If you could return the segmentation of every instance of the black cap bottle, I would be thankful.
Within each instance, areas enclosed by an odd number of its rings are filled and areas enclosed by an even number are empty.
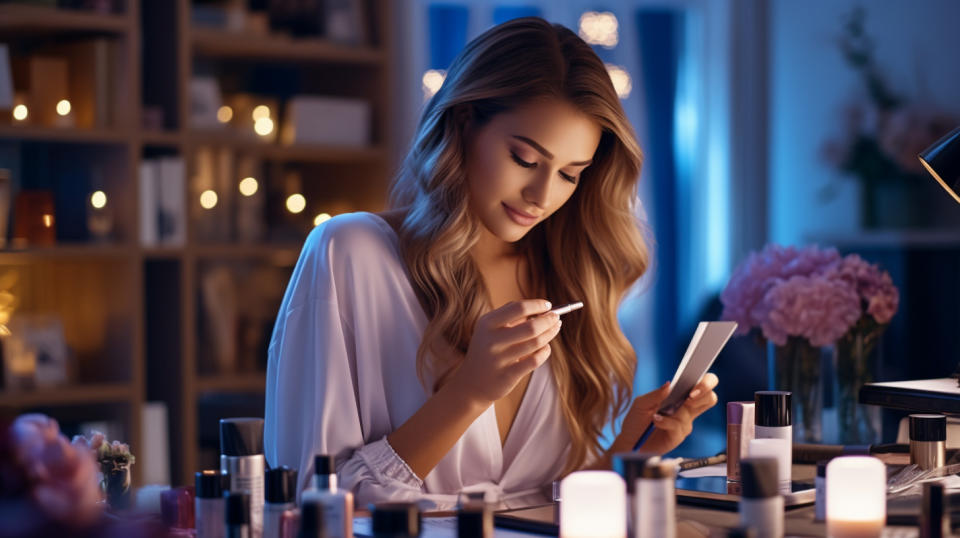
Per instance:
[[[779,491],[778,462],[776,458],[747,458],[741,460],[741,476],[742,494],[739,504],[740,522],[742,526],[755,529],[760,536],[782,537],[784,533],[784,501]]]
[[[252,538],[251,527],[250,500],[249,492],[244,491],[230,491],[225,494],[225,512],[226,538]]]
[[[944,466],[946,453],[945,443],[946,439],[946,416],[939,414],[911,414],[909,418],[910,462],[923,470],[928,470]]]
[[[377,538],[406,538],[419,536],[421,527],[421,518],[418,506],[413,503],[383,503],[375,505],[372,514],[372,524],[373,536]]]
[[[225,509],[224,486],[228,478],[218,470],[204,470],[195,473],[195,526],[197,533],[197,538],[219,538],[225,535]]]

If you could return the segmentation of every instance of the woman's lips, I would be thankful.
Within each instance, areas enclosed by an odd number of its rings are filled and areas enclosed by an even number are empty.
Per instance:
[[[514,209],[505,203],[502,204],[508,216],[516,223],[522,226],[532,226],[538,219],[538,217],[533,217]]]

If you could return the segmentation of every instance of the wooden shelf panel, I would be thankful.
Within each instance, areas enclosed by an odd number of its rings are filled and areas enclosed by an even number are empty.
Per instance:
[[[249,137],[241,136],[229,131],[191,131],[188,136],[190,146],[205,145],[232,148],[249,154],[253,154],[269,160],[325,163],[381,161],[386,158],[386,152],[382,146],[357,147],[310,144],[285,145],[278,143],[265,142]]]
[[[232,259],[257,258],[272,259],[279,262],[294,263],[299,255],[301,244],[265,245],[198,244],[190,247],[191,253],[199,259]]]
[[[112,384],[97,384],[66,386],[14,391],[0,391],[0,406],[18,408],[96,403],[113,403],[130,401],[133,393],[131,385],[114,383]]]
[[[120,244],[106,245],[63,244],[54,246],[17,249],[8,249],[0,250],[0,263],[14,263],[18,261],[31,261],[71,258],[83,258],[114,259],[133,258],[137,252],[136,246]]]
[[[143,144],[152,146],[167,147],[175,147],[181,145],[182,141],[182,136],[180,132],[176,131],[143,131],[141,134],[141,140]]]
[[[131,133],[126,130],[116,129],[92,129],[88,130],[69,128],[57,128],[26,125],[19,126],[9,125],[0,125],[0,139],[26,140],[44,142],[72,143],[111,144],[130,144]]]
[[[194,52],[202,56],[251,60],[269,60],[295,62],[352,64],[377,66],[383,63],[384,55],[381,50],[368,47],[356,47],[341,45],[319,39],[296,39],[279,36],[254,36],[204,28],[191,28],[191,42]]]
[[[198,392],[265,392],[266,377],[265,373],[251,373],[249,374],[209,375],[198,376],[195,385]]]
[[[65,31],[114,34],[125,34],[131,31],[131,21],[127,15],[103,14],[85,10],[75,10],[17,4],[4,4],[2,7],[3,15],[0,19],[0,29],[19,32],[52,31]]]

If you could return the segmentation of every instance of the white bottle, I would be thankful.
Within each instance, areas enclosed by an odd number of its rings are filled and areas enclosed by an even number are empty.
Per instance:
[[[304,492],[302,501],[306,503],[307,501],[319,503],[322,507],[322,520],[328,538],[352,538],[353,508],[353,495],[349,491],[345,491],[338,488],[334,457],[330,455],[316,455],[315,463],[314,487]]]
[[[225,514],[225,500],[223,494],[223,483],[225,478],[219,470],[206,470],[195,473],[195,525],[197,538],[221,538],[226,535]]]
[[[676,465],[674,461],[665,461],[655,457],[648,460],[642,469],[640,476],[636,481],[635,503],[636,508],[635,529],[635,538],[676,538],[676,497],[675,493],[676,471]]]
[[[740,522],[742,526],[752,528],[756,531],[757,538],[784,538],[784,501],[778,490],[778,461],[773,458],[748,458],[741,460],[741,470],[742,492],[739,506]]]

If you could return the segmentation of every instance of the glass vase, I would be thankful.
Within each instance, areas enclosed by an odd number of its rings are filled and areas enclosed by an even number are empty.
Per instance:
[[[793,438],[794,442],[819,443],[822,439],[822,419],[824,388],[821,374],[824,361],[832,361],[834,352],[832,348],[811,345],[807,339],[798,337],[789,337],[786,344],[781,346],[768,341],[768,384],[770,390],[790,391],[792,395],[792,410]]]
[[[860,331],[851,331],[837,342],[834,361],[835,377],[834,401],[836,406],[838,443],[845,444],[870,444],[880,442],[882,433],[882,409],[878,406],[858,404],[859,393],[863,384],[874,382],[880,358],[880,348],[877,344],[881,331],[866,332]]]

